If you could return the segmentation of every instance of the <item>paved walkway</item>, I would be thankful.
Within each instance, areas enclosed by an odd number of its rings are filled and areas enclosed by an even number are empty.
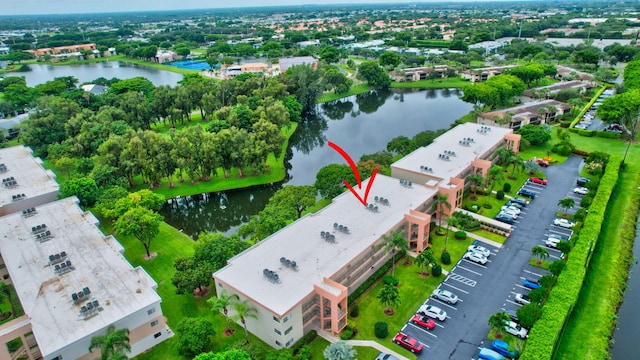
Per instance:
[[[374,341],[368,340],[347,340],[346,343],[352,346],[372,347],[383,353],[391,354],[398,359],[403,360],[411,360],[407,358],[384,346]],[[332,343],[339,341],[340,339],[337,338],[324,331],[316,329],[319,336],[323,338]]]

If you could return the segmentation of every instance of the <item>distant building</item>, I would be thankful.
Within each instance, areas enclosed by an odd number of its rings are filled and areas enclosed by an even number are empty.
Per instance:
[[[51,48],[44,48],[33,50],[25,50],[28,52],[32,53],[34,56],[39,57],[47,55],[53,56],[56,55],[74,55],[84,50],[88,50],[91,51],[96,50],[96,43],[90,43],[88,44],[80,44],[68,46],[63,46]]]
[[[286,72],[289,67],[296,65],[304,65],[302,64],[310,65],[314,70],[317,69],[318,64],[318,60],[310,56],[301,56],[303,57],[283,58],[279,58],[279,64],[280,72]]]
[[[510,129],[517,130],[526,125],[531,124],[535,125],[554,122],[558,117],[571,109],[571,105],[553,100],[542,100],[527,103],[517,106],[505,109],[501,109],[480,114],[477,119],[477,123],[485,125],[505,127]]]
[[[174,52],[169,50],[166,50],[158,49],[155,57],[154,58],[154,62],[161,63],[171,62],[176,60],[178,59],[178,55]]]
[[[316,39],[313,40],[303,41],[297,43],[298,46],[303,48],[309,46],[316,46],[320,45],[320,40]]]
[[[562,80],[595,80],[595,77],[591,74],[577,70],[576,69],[560,65],[556,65],[557,73],[556,78]]]
[[[103,85],[93,84],[86,84],[81,86],[81,87],[84,91],[95,95],[99,95],[104,93],[107,91],[108,87]]]
[[[463,70],[461,73],[461,78],[470,80],[471,83],[480,82],[485,81],[494,76],[502,74],[505,71],[516,67],[516,65],[509,65],[505,66],[489,67]]]
[[[435,73],[434,78],[446,78],[448,73],[457,74],[456,70],[452,67],[447,65],[438,65],[436,66],[431,66],[411,68],[407,68],[395,71],[390,72],[390,76],[393,81],[402,82],[408,82],[429,79],[431,73]]]
[[[528,89],[522,94],[525,96],[534,98],[539,94],[548,97],[557,93],[562,90],[567,89],[575,89],[582,93],[589,89],[593,88],[596,85],[591,82],[588,82],[576,80],[570,81],[563,81],[549,85],[545,86],[537,87],[532,89]]]

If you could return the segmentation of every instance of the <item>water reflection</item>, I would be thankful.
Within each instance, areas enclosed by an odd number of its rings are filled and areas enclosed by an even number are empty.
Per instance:
[[[201,195],[174,200],[163,208],[162,213],[169,223],[194,237],[201,231],[218,231],[230,234],[264,208],[268,200],[283,184],[302,185],[313,185],[318,170],[322,167],[334,163],[342,164],[346,161],[336,152],[325,145],[328,140],[338,144],[356,161],[364,154],[373,153],[385,149],[387,142],[393,138],[402,135],[410,137],[421,131],[447,128],[457,119],[470,112],[473,106],[458,99],[461,93],[457,90],[422,90],[408,89],[399,91],[374,91],[318,106],[318,114],[306,117],[290,140],[290,145],[285,155],[286,179],[280,183],[248,189]]]

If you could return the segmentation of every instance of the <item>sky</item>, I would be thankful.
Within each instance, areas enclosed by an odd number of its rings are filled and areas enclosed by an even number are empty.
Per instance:
[[[0,15],[60,14],[81,13],[114,12],[143,11],[185,9],[225,8],[232,7],[262,6],[328,4],[367,3],[391,3],[398,4],[410,2],[434,2],[435,0],[349,0],[247,0],[126,0],[19,0],[15,1],[3,0],[0,3],[4,3],[0,8]]]

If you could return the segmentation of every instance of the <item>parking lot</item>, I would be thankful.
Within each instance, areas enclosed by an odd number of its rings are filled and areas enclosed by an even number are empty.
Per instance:
[[[491,251],[487,264],[483,265],[464,259],[459,261],[438,288],[452,292],[460,298],[456,304],[449,304],[425,295],[425,304],[437,306],[447,313],[447,319],[441,322],[435,319],[435,329],[428,330],[410,322],[410,318],[400,331],[415,338],[425,346],[418,359],[474,359],[480,346],[489,346],[486,337],[489,331],[488,318],[494,313],[505,310],[515,310],[521,306],[514,300],[517,293],[525,294],[530,290],[521,284],[524,279],[536,281],[548,272],[528,264],[532,256],[531,249],[537,245],[545,246],[544,240],[551,235],[570,237],[572,230],[553,225],[556,212],[563,211],[557,204],[559,200],[569,196],[576,197],[576,207],[582,196],[573,193],[582,159],[578,157],[570,157],[564,164],[549,167],[543,170],[547,174],[548,186],[528,182],[523,187],[536,193],[536,198],[524,207],[513,225],[514,230],[509,238],[501,248],[485,244],[480,244]],[[559,258],[562,254],[559,250],[547,247],[550,262]]]

